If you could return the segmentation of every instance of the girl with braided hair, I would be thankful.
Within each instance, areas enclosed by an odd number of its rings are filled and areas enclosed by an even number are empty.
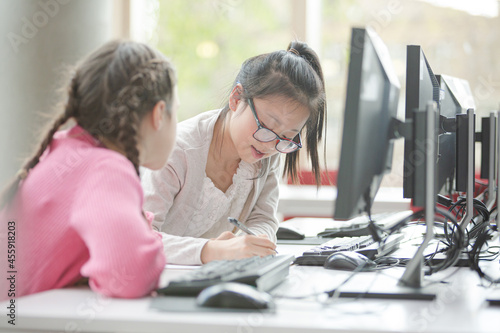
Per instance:
[[[176,133],[176,113],[177,105],[175,72],[169,61],[158,51],[142,43],[114,41],[104,45],[93,52],[77,66],[71,81],[64,110],[55,120],[41,142],[36,152],[24,165],[2,197],[0,215],[3,226],[0,232],[2,244],[15,237],[15,269],[19,271],[16,282],[16,297],[45,290],[70,286],[85,279],[93,290],[108,296],[128,298],[142,297],[158,287],[159,277],[166,263],[160,236],[151,228],[152,216],[142,213],[143,195],[139,175],[139,165],[156,170],[164,165],[173,147]],[[69,129],[59,131],[60,127],[70,121],[74,123]],[[6,298],[7,292],[3,289],[0,294]]]
[[[177,140],[171,157],[162,169],[155,171],[144,171],[141,178],[145,194],[145,208],[155,214],[153,227],[162,233],[165,252],[170,263],[187,264],[200,264],[219,259],[236,259],[253,256],[266,256],[274,253],[278,220],[276,216],[279,186],[280,158],[284,156],[284,174],[296,181],[302,137],[318,185],[320,176],[318,157],[318,143],[322,138],[326,116],[325,88],[322,70],[316,53],[303,42],[293,41],[287,49],[252,57],[244,62],[234,82],[228,103],[221,109],[202,113],[179,124]],[[236,218],[255,234],[236,237],[232,225],[228,221],[228,217]]]

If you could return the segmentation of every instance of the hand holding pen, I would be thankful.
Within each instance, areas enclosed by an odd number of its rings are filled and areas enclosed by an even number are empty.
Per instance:
[[[252,236],[253,237],[237,237],[232,231],[224,231],[216,238],[211,239],[206,242],[202,249],[200,257],[203,264],[214,260],[229,260],[246,258],[254,256],[267,256],[277,252],[275,250],[276,245],[267,237],[260,235],[257,236],[245,226],[235,219],[229,219],[229,221],[240,229]]]
[[[258,236],[256,234],[249,229],[245,225],[240,222],[235,218],[231,217],[228,217],[228,221],[239,229],[246,233],[246,234],[254,236]],[[277,255],[279,253],[275,250],[274,250]]]

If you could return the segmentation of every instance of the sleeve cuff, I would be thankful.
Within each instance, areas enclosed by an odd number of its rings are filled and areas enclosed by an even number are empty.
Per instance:
[[[158,232],[161,234],[164,252],[168,264],[195,265],[202,265],[201,256],[201,251],[209,239],[189,237],[185,237],[170,235],[163,232]]]

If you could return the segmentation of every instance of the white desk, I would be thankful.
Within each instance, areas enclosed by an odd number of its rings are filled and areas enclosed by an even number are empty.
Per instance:
[[[335,199],[337,194],[336,187],[330,186],[323,186],[318,190],[315,185],[292,185],[282,184],[280,187],[280,193],[278,207],[278,212],[284,217],[292,217],[296,216],[305,217],[333,217]],[[402,188],[381,187],[376,195],[373,206],[372,213],[379,213],[397,211],[401,211],[410,209],[411,199],[403,199],[403,192]]]
[[[160,312],[150,309],[151,298],[132,300],[112,299],[100,296],[85,288],[75,288],[54,290],[20,298],[16,302],[17,314],[15,331],[7,322],[5,302],[0,303],[2,314],[0,322],[0,332],[142,332],[218,332],[284,333],[323,332],[433,332],[445,333],[499,332],[500,307],[487,306],[484,296],[492,291],[479,286],[477,274],[467,269],[459,269],[458,273],[450,278],[446,277],[454,268],[431,278],[435,280],[446,279],[447,284],[441,284],[437,299],[433,301],[338,299],[330,304],[323,304],[313,297],[305,300],[276,299],[277,309],[276,314],[248,313],[172,313]],[[292,266],[287,280],[272,292],[276,295],[285,294],[290,296],[306,295],[335,288],[350,273],[326,270],[320,267]],[[394,284],[398,276],[402,273],[402,269],[392,269],[376,273],[360,273],[352,279],[352,283],[372,288],[378,284]],[[307,246],[280,245],[279,252],[300,254]],[[165,270],[163,278],[179,274],[180,270]]]

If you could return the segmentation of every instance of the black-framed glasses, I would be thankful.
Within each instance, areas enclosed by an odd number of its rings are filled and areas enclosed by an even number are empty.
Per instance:
[[[281,138],[278,134],[262,125],[257,115],[253,101],[251,98],[247,99],[247,100],[254,117],[258,126],[257,130],[253,133],[253,137],[257,140],[261,142],[270,142],[275,140],[279,140],[278,141],[275,146],[276,150],[282,153],[291,153],[301,148],[302,148],[300,132],[298,135],[298,142],[285,138]]]

